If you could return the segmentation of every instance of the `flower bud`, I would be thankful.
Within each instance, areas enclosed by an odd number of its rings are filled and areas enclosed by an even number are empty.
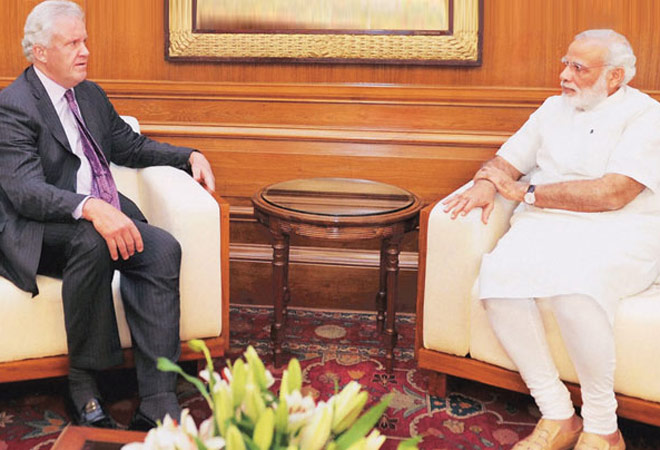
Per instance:
[[[286,398],[286,396],[290,393],[288,387],[288,380],[289,376],[288,374],[288,370],[284,370],[282,374],[282,378],[281,378],[279,395],[280,399]]]
[[[236,407],[242,403],[245,393],[245,389],[247,377],[247,369],[242,359],[238,359],[235,363],[233,367],[232,375],[231,388],[233,396],[233,406]]]
[[[386,437],[380,434],[379,431],[374,429],[366,438],[366,442],[365,449],[368,450],[376,450],[380,448],[384,444]]]
[[[287,434],[289,414],[286,396],[281,396],[276,408],[275,415],[275,427],[278,432],[282,434]]]
[[[261,391],[262,390],[267,389],[267,380],[266,371],[265,367],[263,363],[260,359],[254,347],[249,346],[244,355],[248,363],[249,369],[254,378],[254,380]]]
[[[316,410],[309,423],[302,429],[301,433],[300,448],[307,450],[321,450],[330,436],[332,421],[332,410],[330,405],[321,402],[317,406]]]
[[[193,339],[189,341],[188,340],[188,345],[191,349],[192,350],[196,352],[203,352],[204,348],[206,348],[206,346],[203,340],[197,339]]]
[[[272,442],[274,429],[275,414],[271,408],[267,408],[261,415],[256,424],[253,434],[253,440],[260,450],[268,450]]]
[[[348,429],[358,417],[367,401],[368,395],[366,391],[360,392],[361,387],[358,382],[352,381],[344,387],[342,391],[332,398],[333,410],[333,419],[332,430],[336,435]]]
[[[246,450],[242,435],[236,426],[232,424],[229,427],[227,431],[227,436],[225,440],[226,442],[226,450]]]
[[[213,394],[214,412],[217,428],[220,432],[221,435],[225,436],[227,432],[227,427],[228,421],[233,415],[232,393],[228,385],[224,381],[219,384],[217,389]]]
[[[243,404],[244,412],[253,423],[257,422],[262,413],[265,409],[265,403],[261,396],[261,392],[253,383],[248,383],[246,386],[246,391]]]
[[[287,395],[296,390],[300,390],[302,386],[302,376],[300,363],[297,359],[293,358],[289,361],[287,373],[288,373],[288,385],[287,383],[288,390]]]

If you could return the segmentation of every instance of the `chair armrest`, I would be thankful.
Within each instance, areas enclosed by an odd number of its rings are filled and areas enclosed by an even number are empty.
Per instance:
[[[159,166],[139,169],[140,207],[151,224],[167,230],[178,240],[182,248],[181,279],[181,337],[185,340],[219,335],[221,331],[223,304],[222,283],[230,280],[222,280],[221,259],[221,226],[219,206],[215,199],[187,174],[183,171],[170,167]]]
[[[509,220],[517,204],[497,195],[494,208],[486,226],[481,221],[481,208],[474,209],[465,216],[459,216],[454,220],[445,212],[441,201],[431,206],[422,215],[423,219],[420,228],[421,243],[425,243],[424,248],[420,248],[420,277],[424,277],[420,282],[420,293],[421,297],[418,301],[418,313],[422,313],[422,333],[423,347],[464,356],[469,350],[470,309],[473,287],[478,276],[482,255],[491,251],[499,239],[509,229]],[[472,183],[468,183],[450,195],[453,195],[470,187]]]

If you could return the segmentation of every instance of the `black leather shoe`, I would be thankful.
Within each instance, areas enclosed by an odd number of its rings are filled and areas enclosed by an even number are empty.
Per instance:
[[[101,428],[117,429],[118,427],[115,421],[104,410],[101,406],[100,401],[96,398],[91,398],[79,412],[74,409],[73,420],[76,425],[81,426]]]
[[[157,427],[157,423],[153,420],[141,412],[138,408],[135,412],[130,422],[129,426],[129,430],[138,431],[142,431],[146,432],[153,428]]]

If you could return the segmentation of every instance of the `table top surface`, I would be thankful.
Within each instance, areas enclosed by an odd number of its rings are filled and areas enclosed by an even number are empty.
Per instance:
[[[270,205],[297,213],[333,217],[354,217],[375,216],[395,213],[405,209],[416,203],[415,195],[401,188],[391,185],[368,180],[344,178],[312,178],[286,181],[268,186],[258,193],[258,197]]]
[[[74,450],[78,449],[93,450],[119,450],[124,444],[132,442],[142,442],[146,436],[146,433],[133,431],[121,430],[115,430],[96,428],[84,427],[69,425],[62,432],[53,446],[53,450]]]

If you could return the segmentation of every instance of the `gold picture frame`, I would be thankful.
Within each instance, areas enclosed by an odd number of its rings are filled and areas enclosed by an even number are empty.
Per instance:
[[[483,14],[483,0],[426,0],[440,2],[445,1],[447,6],[447,29],[435,30],[345,30],[341,29],[319,30],[254,30],[200,29],[196,23],[197,0],[165,0],[166,41],[165,45],[166,59],[172,61],[285,62],[383,64],[431,64],[476,66],[481,65]],[[265,7],[273,0],[257,0],[256,3],[263,2]]]

